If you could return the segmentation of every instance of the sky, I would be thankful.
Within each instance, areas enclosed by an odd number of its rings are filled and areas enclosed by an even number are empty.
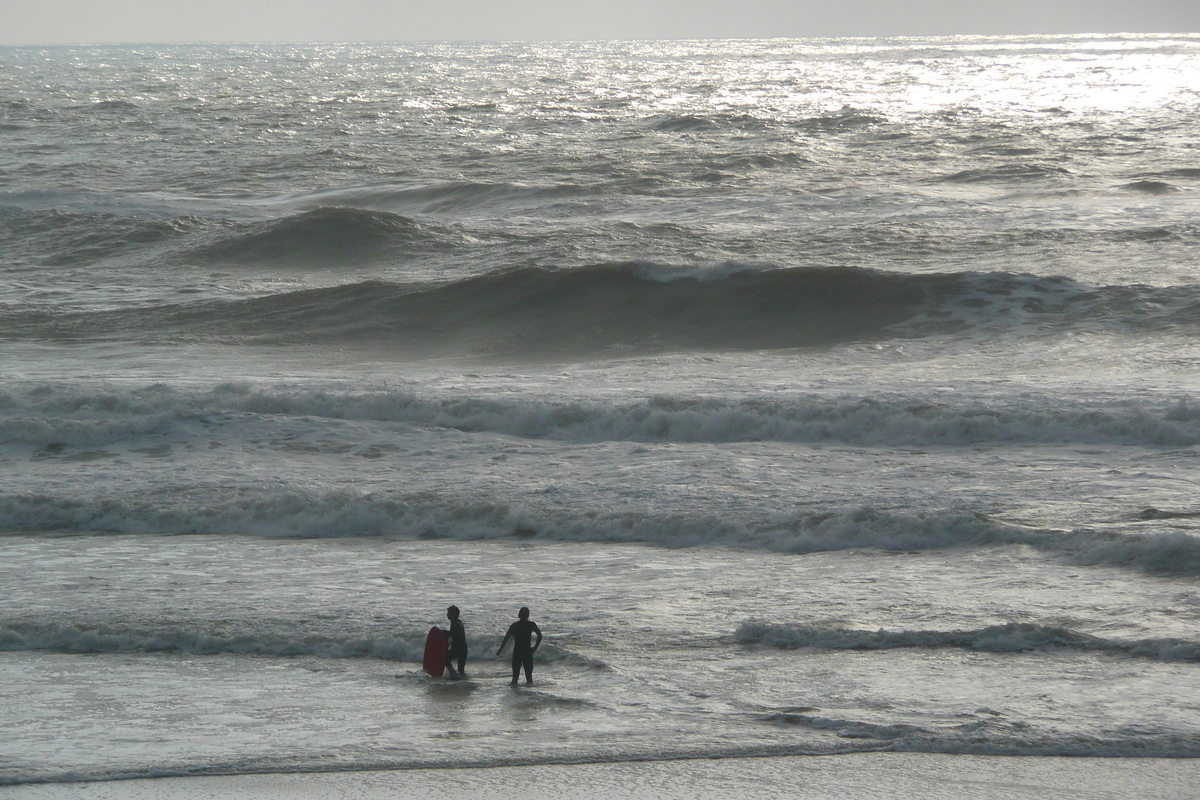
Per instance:
[[[0,0],[0,44],[179,42],[261,42],[718,38],[742,38],[983,34],[1200,32],[1200,0],[183,0]]]

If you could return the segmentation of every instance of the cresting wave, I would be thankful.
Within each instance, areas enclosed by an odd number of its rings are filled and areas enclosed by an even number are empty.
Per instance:
[[[1192,447],[1200,443],[1200,405],[1186,397],[1160,403],[1079,401],[1064,397],[1025,398],[1018,404],[897,395],[864,397],[800,394],[783,397],[728,398],[661,395],[619,402],[549,397],[426,396],[405,391],[346,392],[226,383],[207,389],[176,388],[162,383],[141,387],[40,384],[15,385],[0,393],[0,443],[39,447],[42,457],[71,457],[70,448],[98,448],[150,435],[170,436],[197,422],[215,430],[254,417],[373,421],[575,442],[624,441],[649,442],[841,442],[854,445],[1098,444]]]
[[[353,265],[391,257],[416,256],[449,250],[461,243],[461,237],[441,227],[389,212],[337,207],[319,207],[294,216],[258,223],[225,224],[229,228],[220,239],[212,243],[192,247],[186,255],[207,262],[289,266],[330,266]]]
[[[649,246],[654,254],[690,250],[707,237],[701,225],[676,222],[651,224],[628,221],[564,220],[562,226],[531,231],[506,226],[476,212],[507,215],[538,211],[556,219],[555,206],[564,202],[604,204],[620,186],[572,184],[533,185],[450,182],[413,186],[357,186],[306,194],[286,194],[219,203],[205,198],[54,192],[0,193],[0,244],[7,250],[8,266],[82,266],[110,264],[155,272],[167,265],[185,277],[210,268],[326,270],[393,266],[413,262],[445,263],[439,257],[463,258],[495,268],[502,263],[561,264],[561,239],[565,234],[604,243],[604,249],[636,253]],[[1019,227],[1000,230],[968,230],[951,237],[936,227],[896,224],[789,230],[780,249],[766,249],[778,267],[860,264],[864,253],[891,263],[950,269],[975,255],[1048,248],[1089,250],[1136,244],[1181,248],[1176,257],[1186,259],[1197,241],[1197,225],[1169,220],[1159,224],[1100,229]],[[782,167],[805,159],[792,153],[714,156],[704,164],[714,175]],[[1161,174],[1146,175],[1113,190],[1161,197],[1182,191]],[[994,176],[1007,180],[1038,168],[1021,165],[968,172],[942,179],[951,182],[985,182]]]
[[[964,631],[915,630],[910,631],[864,630],[816,627],[812,625],[747,622],[738,627],[734,637],[741,643],[760,644],[786,649],[809,648],[872,651],[902,648],[942,649],[953,648],[1002,653],[1014,653],[1050,650],[1068,650],[1112,653],[1164,662],[1200,662],[1200,643],[1174,639],[1146,639],[1134,641],[1120,641],[1082,634],[1064,627],[1029,623],[1011,623]]]
[[[386,348],[395,355],[419,358],[442,354],[484,357],[583,357],[602,354],[699,350],[791,348],[869,338],[914,316],[926,293],[919,279],[855,269],[807,270],[716,270],[696,280],[697,272],[645,264],[607,264],[575,269],[522,268],[492,273],[442,285],[394,284],[372,281],[236,301],[216,301],[88,314],[86,321],[73,314],[50,316],[9,311],[0,321],[12,335],[54,339],[123,338],[165,333],[180,338],[268,344],[359,344]]]
[[[398,358],[443,356],[556,359],[672,352],[788,349],[827,346],[850,342],[1030,328],[1051,333],[1081,327],[1149,332],[1194,331],[1200,318],[1200,291],[1194,286],[1165,287],[1131,286],[1090,287],[1068,279],[1004,273],[902,274],[859,268],[757,268],[738,264],[701,269],[629,262],[565,269],[515,268],[442,284],[397,284],[374,281],[279,294],[261,298],[166,305],[81,314],[6,309],[0,318],[8,337],[68,341],[120,339],[146,337],[256,344],[333,344],[381,349]]]
[[[519,539],[548,541],[642,543],[671,548],[718,547],[796,554],[863,549],[918,551],[950,548],[1027,545],[1079,564],[1118,566],[1171,575],[1200,575],[1200,537],[1180,532],[1140,535],[1081,530],[1068,532],[1033,529],[1004,523],[980,514],[955,510],[897,511],[866,507],[800,512],[753,518],[738,515],[572,511],[553,506],[520,505],[475,498],[465,499],[424,494],[412,497],[337,492],[322,494],[286,491],[230,494],[225,491],[164,492],[136,499],[67,499],[35,494],[0,494],[0,530],[148,535],[239,535],[305,538],[371,537],[437,540]]]

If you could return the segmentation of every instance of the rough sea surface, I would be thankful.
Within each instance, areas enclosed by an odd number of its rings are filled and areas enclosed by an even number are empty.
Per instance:
[[[1200,757],[1200,95],[1200,35],[596,43],[0,48],[0,783],[202,774],[549,763],[868,751],[1039,756]],[[461,607],[471,649],[470,682],[422,678],[421,645],[451,602]],[[531,687],[512,690],[495,646],[523,604],[547,634]]]

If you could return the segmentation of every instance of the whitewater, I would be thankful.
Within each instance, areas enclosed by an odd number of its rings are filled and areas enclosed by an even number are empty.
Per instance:
[[[891,753],[1158,760],[1200,758],[1200,505],[1196,501],[1200,460],[1200,34],[746,41],[0,47],[0,784],[25,786],[132,778],[662,762],[689,759]],[[421,676],[423,638],[452,602],[461,607],[471,653],[466,683]],[[510,690],[499,638],[524,604],[546,634],[532,686]],[[782,792],[790,778],[765,765],[758,774]]]

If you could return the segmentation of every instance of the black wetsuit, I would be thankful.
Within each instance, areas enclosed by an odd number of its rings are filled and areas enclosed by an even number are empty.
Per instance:
[[[540,643],[542,636],[537,624],[529,619],[515,621],[509,628],[505,638],[512,637],[514,642],[512,657],[512,683],[516,683],[523,667],[527,683],[532,683],[533,657],[534,647],[532,643],[533,636],[536,632]]]
[[[450,666],[452,661],[457,660],[457,671],[460,676],[465,676],[465,668],[468,652],[464,626],[460,619],[455,619],[450,622],[449,634],[450,638],[447,656],[447,665]]]

